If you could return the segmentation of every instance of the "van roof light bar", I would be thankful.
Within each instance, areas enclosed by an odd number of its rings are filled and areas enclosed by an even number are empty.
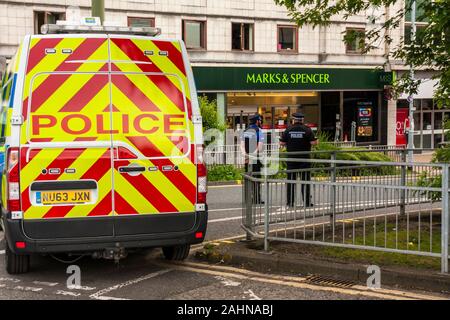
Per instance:
[[[109,26],[99,26],[91,25],[93,26],[83,25],[65,25],[49,24],[45,24],[41,26],[41,34],[57,34],[80,33],[95,33],[118,34],[127,34],[147,36],[156,36],[161,34],[161,29],[152,27],[131,27]]]

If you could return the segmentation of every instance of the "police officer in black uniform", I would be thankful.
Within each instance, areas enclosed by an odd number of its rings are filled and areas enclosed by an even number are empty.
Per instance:
[[[249,117],[250,124],[246,130],[242,133],[241,138],[241,143],[240,145],[241,151],[244,155],[245,159],[245,172],[249,172],[250,168],[252,173],[257,173],[254,175],[260,175],[262,164],[259,158],[259,153],[263,151],[264,137],[262,130],[261,131],[262,118],[258,113]],[[260,182],[253,183],[253,203],[262,204],[260,193]],[[250,155],[252,156],[250,159]]]
[[[293,124],[286,129],[282,134],[280,141],[281,146],[286,146],[288,152],[302,152],[311,151],[311,146],[316,145],[318,141],[311,129],[304,124],[304,115],[299,112],[292,114]],[[292,183],[287,183],[287,206],[291,207],[295,206],[296,185]],[[312,207],[310,189],[310,184],[302,184],[301,188],[302,196],[305,207]],[[287,161],[287,170],[294,170],[310,168],[310,162],[291,162]],[[287,180],[296,180],[300,172],[287,172]],[[302,172],[301,175],[302,181],[310,181],[310,172]],[[289,155],[288,158],[310,158],[310,154],[300,154],[298,155]]]

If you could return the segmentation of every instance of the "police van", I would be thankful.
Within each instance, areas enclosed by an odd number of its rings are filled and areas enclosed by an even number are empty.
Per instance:
[[[155,247],[162,247],[165,258],[173,261],[187,258],[191,244],[201,243],[205,236],[207,220],[206,190],[206,170],[203,160],[202,123],[193,76],[184,44],[179,40],[167,40],[156,37],[161,31],[157,28],[132,28],[93,26],[43,25],[43,35],[26,35],[2,78],[1,105],[1,145],[5,145],[5,164],[2,176],[1,224],[5,233],[6,247],[6,269],[11,274],[29,272],[31,254],[85,254],[112,259],[121,259],[131,249]]]

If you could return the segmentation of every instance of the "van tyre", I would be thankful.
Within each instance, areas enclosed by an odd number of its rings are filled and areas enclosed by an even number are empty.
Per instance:
[[[5,259],[6,269],[9,274],[21,274],[29,272],[30,266],[30,256],[28,255],[20,255],[13,253],[10,249],[8,244],[6,242],[5,255]]]
[[[185,244],[187,245],[181,245],[168,247],[164,247],[162,248],[164,256],[167,260],[178,261],[184,260],[188,257],[190,249],[190,244]]]

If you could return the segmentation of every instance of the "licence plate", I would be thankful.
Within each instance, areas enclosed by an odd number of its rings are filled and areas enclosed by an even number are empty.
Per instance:
[[[36,193],[36,203],[46,205],[59,204],[68,204],[87,203],[91,202],[92,196],[90,190],[66,190],[62,191],[41,191]]]

